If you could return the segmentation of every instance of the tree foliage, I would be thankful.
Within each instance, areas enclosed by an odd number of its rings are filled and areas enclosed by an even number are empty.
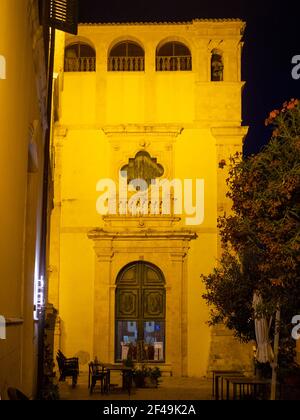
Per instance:
[[[253,292],[257,290],[261,293],[264,304],[262,311],[265,315],[272,315],[279,304],[282,312],[282,337],[288,339],[292,327],[290,323],[293,316],[300,313],[300,163],[300,102],[294,99],[283,105],[282,109],[271,112],[265,124],[271,126],[273,131],[269,142],[260,153],[243,159],[240,153],[231,158],[227,182],[229,189],[228,196],[232,201],[232,214],[221,217],[218,221],[224,252],[218,267],[209,276],[203,276],[207,291],[204,297],[212,307],[210,323],[215,324],[221,321],[228,327],[234,331],[236,336],[245,341],[254,338],[254,317],[252,305]]]

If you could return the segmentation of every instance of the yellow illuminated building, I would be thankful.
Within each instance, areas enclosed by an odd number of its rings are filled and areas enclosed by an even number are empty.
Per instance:
[[[241,100],[244,83],[241,79],[242,37],[245,25],[241,20],[197,20],[190,22],[174,23],[85,24],[79,26],[78,37],[57,33],[55,76],[55,120],[52,149],[53,161],[54,205],[51,217],[49,282],[49,301],[60,311],[56,331],[56,346],[68,356],[79,356],[82,370],[87,369],[87,363],[95,357],[104,362],[119,362],[130,354],[134,359],[156,364],[178,376],[204,376],[213,368],[250,368],[251,347],[240,345],[222,326],[212,329],[207,324],[209,312],[202,295],[205,291],[200,276],[211,272],[221,252],[217,229],[217,217],[231,209],[226,194],[226,171],[221,162],[240,149],[248,128],[241,126]],[[99,214],[97,204],[102,193],[99,182],[108,179],[119,185],[120,170],[127,171],[128,182],[136,178],[145,179],[150,192],[150,179],[177,181],[186,197],[188,185],[192,185],[190,208],[199,202],[199,220],[187,205],[180,208],[179,195],[171,188],[169,212],[162,209],[160,194],[156,211],[151,211],[151,198],[146,199],[146,210],[123,214],[121,206],[105,215]],[[131,192],[122,202],[122,206],[130,205]],[[199,180],[199,193],[196,197],[196,180]],[[117,187],[117,204],[122,198]],[[137,188],[141,195],[146,189]],[[107,198],[114,196],[113,188]]]

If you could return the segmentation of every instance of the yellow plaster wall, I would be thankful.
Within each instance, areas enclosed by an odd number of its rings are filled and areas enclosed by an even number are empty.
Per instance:
[[[62,124],[92,124],[96,122],[96,84],[95,86],[96,78],[94,73],[87,74],[83,78],[80,73],[69,73],[64,79],[64,92],[69,93],[62,96]]]
[[[96,201],[99,195],[96,191],[96,184],[101,178],[108,178],[109,153],[107,140],[101,130],[70,130],[67,137],[64,141],[64,145],[62,155],[63,168],[61,188],[62,200],[62,218],[61,220],[62,226],[84,226],[89,227],[97,225],[102,222],[101,216],[96,213]]]
[[[145,77],[143,73],[125,72],[126,73],[113,72],[107,76],[106,99],[106,110],[107,123],[109,124],[132,123],[143,122],[145,117],[144,107],[145,109]]]
[[[194,105],[194,89],[195,75],[191,72],[157,72],[154,80],[155,98],[154,97],[156,112],[156,116],[157,122],[161,123],[172,122],[176,123],[183,122],[188,123],[194,121]]]
[[[211,234],[198,232],[199,240],[191,242],[191,247],[189,255],[188,272],[188,348],[189,361],[188,370],[190,376],[204,376],[207,374],[211,336],[211,331],[207,323],[209,312],[207,305],[203,301],[202,296],[205,292],[205,288],[200,276],[202,274],[208,274],[216,262],[215,258],[216,252],[216,234]]]
[[[217,192],[216,183],[217,179],[216,172],[216,149],[215,142],[208,129],[197,129],[186,129],[178,139],[175,148],[175,158],[174,162],[175,172],[175,177],[182,180],[187,179],[192,179],[195,186],[195,179],[204,179],[205,198],[204,201],[204,220],[201,228],[216,228],[217,208],[216,204],[217,200]],[[195,188],[194,191],[193,200],[195,204]]]
[[[80,352],[88,353],[88,361],[94,356],[92,350],[93,309],[94,263],[94,252],[92,248],[92,244],[88,239],[85,233],[79,233],[75,234],[64,232],[61,238],[61,263],[60,278],[59,301],[59,312],[61,319],[62,339],[61,343],[64,350],[68,355],[74,355]]]

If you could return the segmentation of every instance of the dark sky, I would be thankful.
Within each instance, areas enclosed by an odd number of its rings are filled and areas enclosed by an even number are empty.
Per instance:
[[[107,1],[99,0],[79,0],[80,6],[80,22],[123,22],[136,21],[140,22],[153,21],[184,21],[196,18],[242,18],[248,23],[244,39],[245,44],[243,55],[243,78],[247,83],[243,93],[243,125],[249,125],[250,129],[244,145],[245,154],[256,153],[267,142],[270,135],[269,129],[265,128],[264,121],[270,111],[281,106],[287,99],[300,97],[300,80],[293,80],[291,74],[292,66],[291,61],[293,56],[300,55],[300,19],[296,0],[279,1],[275,0],[246,1],[242,0],[180,0],[111,0]]]

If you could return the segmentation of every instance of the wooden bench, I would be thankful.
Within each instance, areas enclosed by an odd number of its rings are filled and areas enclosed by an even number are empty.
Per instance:
[[[77,383],[77,379],[79,374],[79,365],[78,358],[75,357],[71,358],[66,358],[63,353],[59,350],[57,354],[57,361],[60,373],[60,376],[59,381],[65,381],[66,377],[72,377],[72,386],[75,387]]]
[[[244,375],[242,371],[236,370],[213,370],[211,371],[213,376],[212,381],[212,397],[219,401],[220,395],[222,400],[223,398],[223,379],[225,376],[229,376],[240,377],[240,376],[244,377]],[[221,382],[221,392],[219,392],[219,379]]]
[[[11,388],[8,388],[7,392],[9,400],[29,400],[29,398],[18,389],[10,387]]]
[[[233,387],[233,392],[232,396],[233,400],[239,399],[242,400],[248,399],[249,400],[265,400],[269,399],[271,383],[271,379],[258,379],[254,377],[244,378],[225,377],[227,384],[226,399],[229,400],[230,398],[230,383]]]

